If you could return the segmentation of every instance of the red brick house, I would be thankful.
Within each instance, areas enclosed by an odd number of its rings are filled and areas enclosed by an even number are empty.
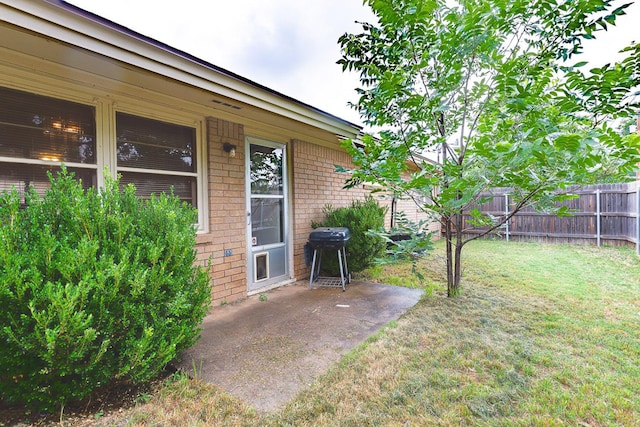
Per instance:
[[[339,147],[342,138],[357,138],[360,127],[59,0],[13,1],[0,3],[0,190],[16,187],[21,190],[31,185],[43,190],[47,185],[46,170],[57,170],[62,162],[89,186],[101,186],[107,173],[122,175],[122,181],[134,183],[142,197],[174,187],[174,192],[197,207],[199,213],[197,247],[200,260],[212,259],[213,303],[228,302],[309,276],[302,252],[313,220],[320,220],[325,204],[344,205],[367,194],[367,189],[342,191],[345,176],[334,172],[334,164],[349,165],[349,156]],[[415,208],[407,207],[408,216],[417,216]]]

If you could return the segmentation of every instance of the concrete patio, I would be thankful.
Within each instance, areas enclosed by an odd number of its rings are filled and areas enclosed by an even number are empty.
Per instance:
[[[218,387],[229,394],[240,398],[259,411],[273,411],[278,409],[309,385],[345,354],[392,320],[396,319],[418,302],[422,294],[421,290],[354,281],[347,286],[346,293],[339,288],[308,287],[308,282],[301,282],[266,292],[262,298],[256,295],[237,303],[214,308],[204,321],[201,339],[195,346],[183,353],[178,368]]]

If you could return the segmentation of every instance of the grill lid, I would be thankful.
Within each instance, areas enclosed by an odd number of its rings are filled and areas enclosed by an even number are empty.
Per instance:
[[[309,243],[313,246],[319,248],[341,248],[350,240],[350,232],[348,228],[344,227],[322,227],[316,229],[309,234]]]

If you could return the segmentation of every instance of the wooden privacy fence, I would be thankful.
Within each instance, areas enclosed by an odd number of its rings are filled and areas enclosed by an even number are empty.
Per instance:
[[[608,184],[578,187],[572,187],[567,191],[580,197],[562,203],[571,210],[573,215],[566,217],[559,217],[552,214],[535,212],[532,208],[526,208],[517,213],[502,227],[494,232],[492,236],[498,235],[508,240],[521,240],[566,243],[584,243],[616,245],[634,245],[640,255],[640,181],[624,184]],[[493,200],[476,207],[482,212],[502,219],[509,214],[512,207],[512,199],[508,189],[495,189],[485,195],[493,195]],[[468,221],[471,217],[465,213],[464,218],[464,228],[468,230],[468,234],[479,234],[483,229],[474,229]]]

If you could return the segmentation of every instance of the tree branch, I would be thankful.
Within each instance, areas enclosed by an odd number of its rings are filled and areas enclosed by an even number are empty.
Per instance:
[[[499,228],[507,222],[517,213],[528,204],[528,202],[542,190],[543,186],[539,185],[517,204],[515,208],[510,213],[497,223],[481,233],[463,241],[463,244],[467,244],[469,242],[485,236]]]

